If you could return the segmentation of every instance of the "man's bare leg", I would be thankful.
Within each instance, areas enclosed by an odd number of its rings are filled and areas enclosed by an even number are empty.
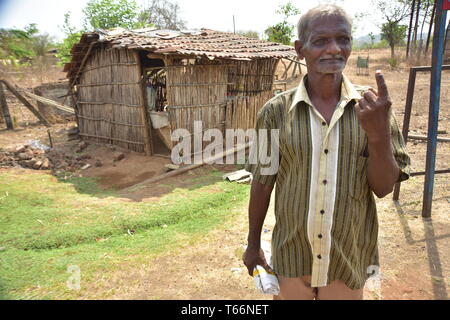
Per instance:
[[[340,281],[341,280],[337,280],[326,286],[317,288],[318,290],[317,296],[317,300],[363,300],[363,288],[355,290],[353,290],[347,287],[344,282]]]
[[[316,288],[312,288],[310,283],[311,281],[311,276],[305,276],[297,278],[291,278],[280,276],[278,274],[278,278],[280,287],[280,292],[278,296],[273,297],[274,300],[313,300],[316,296]]]

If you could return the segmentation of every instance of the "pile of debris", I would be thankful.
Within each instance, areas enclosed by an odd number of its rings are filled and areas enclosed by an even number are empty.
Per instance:
[[[93,157],[87,154],[68,154],[64,152],[53,149],[38,147],[31,144],[25,144],[9,150],[0,149],[0,168],[19,167],[28,168],[38,170],[46,170],[53,169],[57,171],[71,171],[73,172],[79,169],[86,169],[91,166],[86,162]],[[88,145],[86,142],[80,142],[76,147],[75,152],[79,153],[85,149]],[[101,162],[98,160],[94,163],[97,167],[102,166]]]
[[[86,142],[82,141],[75,145],[73,149],[69,151],[59,150],[55,148],[51,149],[41,144],[37,140],[32,143],[28,143],[11,149],[0,149],[0,168],[20,167],[38,170],[47,170],[51,169],[56,172],[61,171],[65,171],[74,172],[78,170],[84,170],[93,167],[103,167],[102,161],[98,159],[93,159],[91,155],[87,154],[85,149],[90,145]],[[111,148],[113,152],[112,163],[116,167],[115,163],[123,160],[126,156],[124,152]]]
[[[46,154],[46,151],[40,148],[36,147],[27,144],[18,147],[13,150],[0,150],[0,168],[13,167],[22,166],[20,167],[30,168],[38,170],[47,170],[52,168],[52,164]]]

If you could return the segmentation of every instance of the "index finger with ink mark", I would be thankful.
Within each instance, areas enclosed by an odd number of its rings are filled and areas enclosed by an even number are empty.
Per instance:
[[[388,90],[384,77],[381,72],[381,70],[377,70],[376,73],[376,78],[378,90],[378,96],[381,97],[386,98],[389,96],[388,91]]]

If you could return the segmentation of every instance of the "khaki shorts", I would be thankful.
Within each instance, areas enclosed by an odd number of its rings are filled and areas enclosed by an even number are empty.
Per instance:
[[[305,276],[298,278],[289,278],[278,275],[278,277],[280,288],[280,295],[274,296],[274,300],[314,300],[312,299],[321,300],[363,300],[363,288],[355,290],[348,288],[345,283],[339,280],[334,281],[327,286],[321,287],[311,287],[311,276]]]

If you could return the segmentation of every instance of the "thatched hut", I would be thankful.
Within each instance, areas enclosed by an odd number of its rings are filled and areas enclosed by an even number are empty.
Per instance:
[[[109,31],[84,34],[72,50],[72,61],[64,67],[73,89],[73,96],[76,101],[76,113],[80,136],[87,140],[101,143],[114,144],[127,149],[148,154],[161,153],[158,147],[162,144],[171,149],[170,133],[177,128],[184,128],[193,133],[193,120],[203,120],[203,129],[216,128],[222,130],[227,128],[246,129],[254,126],[257,112],[272,95],[274,75],[278,61],[283,58],[295,59],[296,55],[292,47],[242,36],[237,34],[202,29],[197,31],[179,31],[143,29],[139,30],[114,29]]]

